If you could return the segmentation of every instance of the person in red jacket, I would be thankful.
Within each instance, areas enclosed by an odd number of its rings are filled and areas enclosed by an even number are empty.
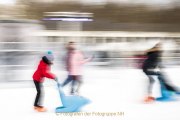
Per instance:
[[[44,78],[47,78],[55,80],[57,83],[57,79],[56,76],[52,73],[50,72],[50,68],[53,63],[54,57],[52,53],[52,52],[49,51],[47,54],[48,55],[43,56],[39,63],[39,64],[36,70],[33,75],[33,79],[37,92],[37,93],[34,104],[34,109],[40,112],[44,112],[47,110],[41,105],[43,93],[43,88],[42,83],[44,82]]]

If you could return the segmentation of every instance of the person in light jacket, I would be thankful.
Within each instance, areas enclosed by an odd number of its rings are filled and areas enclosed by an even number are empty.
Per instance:
[[[78,94],[79,92],[80,87],[82,83],[81,77],[82,75],[82,68],[83,64],[92,60],[92,57],[90,58],[85,59],[83,53],[81,51],[77,50],[75,46],[75,42],[69,42],[66,48],[67,50],[67,55],[65,60],[66,62],[66,68],[68,72],[68,76],[66,80],[62,83],[62,86],[66,86],[67,84],[71,82],[72,83],[71,86],[71,92],[69,93],[74,94]],[[77,86],[76,90],[75,87],[75,86]]]

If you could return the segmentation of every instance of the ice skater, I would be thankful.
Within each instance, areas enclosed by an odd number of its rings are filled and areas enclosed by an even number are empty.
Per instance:
[[[155,81],[153,77],[153,76],[157,76],[158,79],[161,87],[161,93],[163,93],[163,91],[164,90],[171,91],[176,93],[179,94],[179,92],[177,88],[170,84],[166,77],[165,76],[161,71],[157,71],[156,68],[160,68],[160,69],[162,68],[161,61],[161,57],[162,51],[161,46],[162,48],[162,43],[160,42],[158,43],[152,48],[146,51],[147,58],[144,62],[142,67],[143,71],[147,76],[149,78],[148,89],[148,95],[145,99],[145,102],[149,102],[154,100],[156,98],[152,97],[152,90],[153,84]],[[163,98],[165,98],[164,94],[162,94],[162,96],[161,98],[165,99]]]
[[[56,81],[57,83],[58,81],[56,76],[54,76],[56,75],[50,72],[50,68],[53,63],[54,57],[51,51],[47,51],[49,52],[44,56],[42,58],[40,61],[38,66],[36,70],[33,75],[33,79],[37,92],[37,93],[34,103],[34,109],[40,112],[45,112],[46,110],[47,109],[43,106],[42,105],[42,101],[44,93],[43,92],[43,85],[42,85],[44,81],[44,78],[48,78]]]
[[[68,72],[68,76],[66,80],[62,83],[62,86],[66,86],[67,84],[71,82],[71,89],[70,94],[79,94],[79,90],[82,83],[81,75],[82,69],[82,65],[89,61],[90,61],[94,58],[93,57],[85,59],[84,56],[81,51],[77,50],[76,47],[75,42],[69,42],[66,47],[67,51],[67,55],[65,60],[66,62],[66,68]],[[76,86],[76,90],[75,88]]]

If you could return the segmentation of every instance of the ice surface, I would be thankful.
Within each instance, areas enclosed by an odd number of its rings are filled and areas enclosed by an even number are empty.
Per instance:
[[[83,75],[83,79],[84,83],[80,91],[80,95],[88,98],[93,102],[85,107],[81,111],[90,113],[95,112],[105,113],[118,112],[124,112],[124,116],[114,116],[114,117],[93,115],[87,116],[72,116],[59,115],[55,114],[55,108],[62,105],[60,100],[55,82],[48,80],[45,81],[45,93],[44,104],[48,110],[46,113],[39,113],[33,110],[33,105],[34,99],[36,92],[31,82],[9,83],[2,83],[0,86],[0,114],[1,112],[0,118],[3,120],[65,120],[78,119],[82,120],[86,119],[93,120],[91,119],[102,120],[140,120],[180,120],[180,113],[179,115],[180,107],[180,101],[168,102],[157,102],[149,104],[142,103],[146,92],[147,79],[141,70],[136,69],[116,68],[98,68],[90,67],[85,69]],[[168,74],[171,81],[178,86],[180,86],[179,68],[169,68],[165,70],[169,73]],[[160,96],[158,82],[156,81],[153,93],[154,96]],[[66,75],[64,71],[59,71],[59,81],[61,82],[65,79]],[[68,86],[64,88],[66,95],[70,91]]]

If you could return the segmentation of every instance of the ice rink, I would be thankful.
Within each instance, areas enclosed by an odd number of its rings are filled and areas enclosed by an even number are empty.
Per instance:
[[[55,82],[48,80],[46,80],[44,84],[45,92],[44,105],[48,110],[47,112],[41,113],[34,111],[33,106],[36,91],[31,81],[14,83],[1,83],[0,88],[0,111],[1,115],[0,118],[3,120],[15,120],[13,119],[22,120],[83,120],[85,119],[90,120],[94,119],[99,120],[159,120],[180,120],[180,101],[178,101],[178,95],[177,97],[177,101],[165,102],[156,102],[149,104],[142,103],[145,96],[147,83],[147,78],[140,69],[124,68],[115,68],[110,67],[106,68],[94,67],[85,67],[83,75],[83,80],[84,82],[79,94],[90,99],[91,103],[83,107],[82,111],[90,114],[89,116],[83,115],[72,115],[68,114],[64,115],[55,113],[55,108],[62,105],[61,103],[58,92]],[[176,85],[180,87],[180,76],[179,74],[180,68],[175,67],[173,68],[167,68],[166,71],[171,81]],[[56,71],[59,77],[59,81],[62,82],[66,77],[66,71]],[[159,86],[157,81],[156,81],[153,93],[155,97],[159,97]],[[119,112],[123,112],[123,115],[108,116],[107,113],[117,113]],[[69,90],[68,86],[63,89],[68,94]],[[107,114],[103,116],[102,112]]]

